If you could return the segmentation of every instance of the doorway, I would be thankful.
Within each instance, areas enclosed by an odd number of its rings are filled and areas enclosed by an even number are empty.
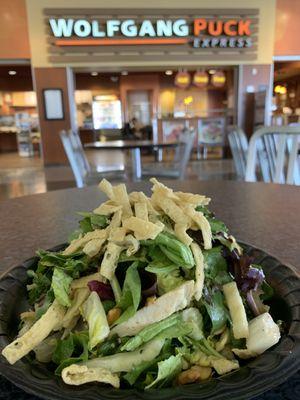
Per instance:
[[[151,118],[152,100],[153,94],[152,96],[152,91],[148,90],[129,90],[127,93],[128,119],[131,120],[134,118],[143,126],[151,125]]]

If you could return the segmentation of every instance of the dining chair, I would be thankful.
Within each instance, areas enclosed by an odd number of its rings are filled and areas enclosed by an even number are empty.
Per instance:
[[[162,163],[160,163],[143,168],[142,169],[142,177],[147,177],[152,176],[168,178],[175,179],[184,179],[188,163],[192,152],[195,136],[195,130],[185,128],[179,136],[179,144],[175,151],[173,160],[168,166],[164,167]]]
[[[228,139],[232,154],[234,162],[236,172],[238,176],[243,179],[245,178],[248,147],[248,141],[245,132],[240,128],[236,126],[229,127]]]
[[[259,160],[261,170],[261,174],[264,182],[284,183],[291,184],[300,185],[299,156],[299,150],[300,126],[275,126],[273,127],[265,127],[257,129],[250,140],[247,158],[247,162],[245,180],[249,182],[253,182],[257,181],[257,160]]]
[[[102,178],[106,177],[112,180],[124,178],[124,170],[117,170],[101,172],[101,173],[97,171],[92,169],[86,156],[78,133],[71,130],[68,132],[64,130],[60,132],[61,140],[66,154],[70,164],[75,179],[76,185],[79,188],[89,185],[95,184],[99,182]]]

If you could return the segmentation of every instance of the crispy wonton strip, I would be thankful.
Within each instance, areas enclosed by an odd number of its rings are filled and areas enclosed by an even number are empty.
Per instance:
[[[109,199],[114,200],[114,193],[112,185],[106,179],[102,179],[102,180],[99,184],[99,188],[106,194]]]
[[[212,236],[210,224],[203,214],[203,213],[195,211],[194,207],[191,205],[187,205],[183,207],[184,212],[198,225],[202,232],[203,239],[204,243],[204,248],[207,249],[211,249],[212,247]]]
[[[116,388],[120,388],[120,380],[117,374],[112,374],[109,370],[102,368],[88,368],[87,366],[83,365],[72,364],[71,366],[67,367],[62,370],[62,378],[65,383],[71,385],[81,385],[90,382],[97,382],[106,383],[111,385]]]
[[[82,251],[91,258],[97,255],[100,251],[102,247],[106,240],[106,238],[100,239],[96,238],[98,239],[93,239],[91,240],[84,246]]]
[[[76,326],[78,322],[81,317],[81,315],[77,315],[72,319],[67,327],[68,328],[65,328],[61,337],[61,340],[63,340],[69,336],[69,335],[73,330]],[[60,332],[61,334],[61,331]]]
[[[146,221],[148,221],[148,213],[147,204],[144,202],[136,202],[134,205],[135,215],[136,217]]]
[[[140,240],[155,239],[156,237],[163,229],[162,227],[152,223],[148,221],[145,221],[139,218],[135,217],[131,217],[124,220],[123,221],[123,225],[125,228],[134,232],[134,235],[137,240]]]
[[[90,293],[90,291],[88,287],[84,287],[86,288],[80,288],[76,290],[75,290],[73,299],[71,305],[71,306],[67,311],[64,317],[62,322],[62,326],[65,328],[69,327],[69,326],[74,318],[75,317],[80,314],[80,312],[79,308],[84,302],[88,297]]]
[[[179,200],[178,196],[173,191],[171,188],[169,188],[160,182],[155,178],[151,178],[150,180],[153,184],[152,190],[155,194],[155,192],[160,192],[160,194],[164,197],[171,198],[169,199],[175,200]]]
[[[125,245],[127,248],[126,255],[129,257],[136,253],[139,249],[140,245],[139,241],[132,235],[130,234],[125,237]]]
[[[122,211],[121,209],[117,211],[116,211],[113,216],[111,220],[110,224],[107,229],[109,233],[114,229],[119,227],[121,226],[122,216]]]
[[[73,290],[82,288],[86,288],[89,281],[96,280],[103,282],[105,282],[104,281],[99,272],[96,272],[96,273],[77,279],[73,280],[71,284],[71,289]]]
[[[64,255],[69,255],[75,252],[86,245],[90,240],[97,239],[106,239],[108,234],[107,230],[105,229],[101,229],[103,230],[96,230],[86,233],[83,237],[76,239],[73,240],[70,244],[63,252]]]
[[[109,237],[109,241],[111,241],[117,244],[119,244],[124,241],[126,234],[127,231],[126,228],[122,227],[118,227],[111,230]]]
[[[227,305],[229,309],[230,315],[232,322],[232,326],[233,334],[235,339],[248,338],[249,334],[249,326],[245,309],[242,298],[237,287],[236,282],[229,282],[223,286],[223,291]]]
[[[121,184],[114,187],[113,186],[113,190],[115,202],[123,207],[123,218],[127,218],[133,215],[126,188],[125,184]]]
[[[189,223],[190,219],[183,211],[175,202],[175,201],[167,197],[165,197],[165,195],[159,191],[155,191],[152,195],[152,203],[157,207],[163,210],[165,214],[166,214],[176,223],[182,224],[186,224]]]
[[[123,249],[124,248],[115,244],[116,243],[109,242],[101,264],[100,273],[101,275],[110,280],[114,275],[115,270],[117,266],[117,262],[120,254]]]
[[[137,202],[145,202],[147,206],[148,210],[148,213],[151,215],[158,215],[158,213],[153,206],[151,202],[151,199],[148,197],[142,192],[132,192],[128,195],[131,203],[132,204],[136,203]]]
[[[191,245],[192,241],[193,241],[191,237],[186,233],[187,228],[188,230],[188,225],[186,224],[182,224],[176,223],[174,227],[174,231],[177,238],[183,243],[188,246]]]
[[[64,316],[65,312],[65,308],[59,304],[55,299],[53,303],[44,315],[22,336],[18,338],[11,343],[3,349],[2,354],[7,360],[11,364],[13,364],[27,354],[32,350],[48,336],[61,322]]]
[[[194,205],[195,207],[199,205],[208,205],[210,201],[210,198],[208,198],[203,195],[195,194],[191,193],[179,192],[175,192],[175,194],[179,199],[180,200],[179,203],[189,203]]]
[[[108,202],[103,203],[93,211],[94,213],[95,214],[108,216],[114,213],[122,208],[122,206],[118,205],[111,201],[106,201]]]
[[[202,295],[203,288],[204,282],[204,258],[201,250],[199,246],[199,245],[194,242],[191,245],[196,267],[195,270],[195,281],[194,292],[194,296],[197,301],[199,301]]]
[[[117,333],[120,337],[129,336],[134,336],[145,327],[151,324],[161,321],[174,313],[188,307],[194,293],[194,281],[186,281],[185,283],[178,287],[157,298],[155,302],[138,310],[133,316],[126,321],[121,323],[113,328],[110,333],[110,337]]]

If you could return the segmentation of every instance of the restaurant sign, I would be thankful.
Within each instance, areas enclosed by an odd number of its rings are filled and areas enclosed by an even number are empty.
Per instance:
[[[109,65],[118,63],[124,65],[130,63],[157,63],[176,64],[180,58],[181,63],[197,65],[206,62],[216,62],[229,63],[256,60],[259,43],[259,9],[255,8],[235,9],[231,8],[215,9],[210,8],[192,9],[181,9],[161,8],[157,9],[67,8],[48,8],[43,10],[45,26],[48,59],[50,63],[66,65],[80,63],[86,65],[87,62]]]
[[[52,35],[56,38],[55,45],[60,46],[109,46],[120,45],[124,46],[139,45],[178,45],[191,43],[194,48],[246,48],[252,46],[251,31],[251,19],[237,18],[209,18],[201,17],[189,22],[186,18],[166,19],[158,19],[154,21],[147,19],[140,21],[133,19],[109,19],[103,22],[96,19],[53,18],[49,18],[49,23]]]

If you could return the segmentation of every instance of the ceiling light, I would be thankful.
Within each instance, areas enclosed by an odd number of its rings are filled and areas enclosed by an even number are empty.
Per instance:
[[[274,89],[275,94],[276,93],[280,93],[281,89],[281,85],[276,85]]]
[[[118,76],[112,76],[111,75],[110,80],[115,83],[118,82],[119,78]]]
[[[14,70],[9,70],[8,73],[9,75],[13,76],[17,74],[18,73]]]
[[[122,71],[121,74],[123,76],[127,76],[128,75],[128,71]]]
[[[95,72],[91,72],[91,76],[98,76],[98,72],[94,71]]]
[[[166,75],[171,76],[173,73],[173,71],[171,70],[166,70],[165,73]]]
[[[211,69],[207,72],[209,72],[209,74],[215,74],[216,73],[216,69]]]

